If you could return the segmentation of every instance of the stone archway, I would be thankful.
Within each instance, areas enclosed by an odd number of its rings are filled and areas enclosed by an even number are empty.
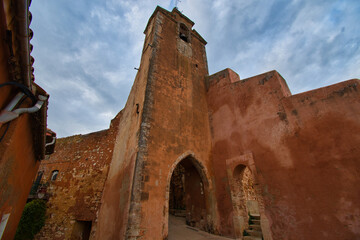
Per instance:
[[[260,183],[252,153],[250,152],[245,154],[226,160],[229,184],[231,191],[231,197],[233,208],[233,220],[235,235],[237,238],[241,238],[246,235],[249,235],[257,237],[261,237],[265,240],[272,240],[272,236],[269,221],[266,213],[261,184]]]
[[[181,161],[174,170],[171,179],[170,183],[169,200],[169,214],[180,217],[185,217],[187,225],[198,228],[202,230],[206,230],[206,204],[205,197],[204,184],[202,179],[198,171],[192,162],[192,159],[188,157]]]
[[[251,170],[246,165],[238,164],[234,169],[232,174],[231,189],[232,187],[231,195],[233,206],[234,212],[237,219],[235,225],[240,228],[235,230],[237,230],[237,236],[242,236],[242,232],[249,227],[249,214],[255,214],[259,215],[258,198],[255,187],[254,183],[254,179],[252,175]]]
[[[167,223],[168,225],[172,216],[176,216],[178,218],[183,218],[183,221],[189,226],[208,232],[214,232],[213,228],[213,217],[209,209],[212,201],[210,196],[209,183],[206,170],[202,164],[191,154],[189,154],[175,162],[170,171],[166,196],[167,203],[166,214]],[[164,230],[168,233],[168,226],[166,225]]]

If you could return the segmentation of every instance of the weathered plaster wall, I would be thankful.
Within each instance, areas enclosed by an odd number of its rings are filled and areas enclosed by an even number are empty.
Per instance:
[[[47,217],[45,225],[35,239],[70,239],[75,226],[75,221],[88,221],[92,222],[92,226],[90,239],[93,239],[96,232],[96,227],[98,212],[100,205],[103,190],[113,152],[113,148],[117,131],[117,126],[122,113],[120,113],[112,122],[110,129],[84,135],[79,135],[58,139],[55,153],[47,160],[42,161],[39,170],[44,172],[42,179],[42,183],[48,185],[47,192],[50,196],[47,205]],[[51,175],[54,170],[60,171],[55,181],[51,181]]]
[[[32,133],[28,115],[24,115],[12,122],[6,135],[0,145],[0,207],[1,205],[0,213],[2,217],[5,214],[10,214],[9,219],[2,239],[12,239],[15,234],[17,227],[17,225],[20,220],[25,203],[32,184],[32,180],[36,174],[40,161],[35,160],[32,142]]]
[[[213,159],[216,170],[217,190],[223,198],[219,211],[224,219],[233,217],[230,196],[228,189],[226,169],[230,167],[226,163],[250,153],[254,164],[250,167],[260,187],[261,194],[264,200],[263,217],[268,218],[273,239],[355,239],[360,237],[360,209],[358,204],[360,197],[357,187],[360,183],[359,171],[360,167],[359,157],[360,151],[359,123],[360,119],[359,80],[352,80],[304,93],[291,96],[285,82],[277,72],[273,71],[240,81],[231,70],[227,69],[208,78],[208,101],[213,141]]]
[[[0,143],[0,220],[4,217],[8,216],[7,224],[2,239],[13,239],[17,228],[17,225],[20,220],[33,179],[37,171],[40,162],[36,158],[34,152],[34,144],[33,140],[34,132],[34,126],[32,120],[27,113],[7,124],[0,124],[0,137],[4,136]],[[0,84],[14,80],[10,75],[10,67],[9,63],[10,55],[10,44],[6,37],[7,23],[6,18],[13,19],[12,24],[16,24],[13,8],[11,14],[9,8],[4,9],[4,5],[8,7],[8,3],[4,4],[4,1],[0,1]],[[9,86],[4,86],[0,88],[0,110],[4,109],[7,105],[17,93],[19,89]],[[23,101],[22,107],[30,107],[31,101]],[[16,37],[13,34],[13,39]]]

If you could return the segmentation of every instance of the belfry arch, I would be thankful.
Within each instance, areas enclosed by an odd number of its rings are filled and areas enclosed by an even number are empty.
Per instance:
[[[172,218],[182,219],[187,225],[209,232],[214,232],[213,221],[214,217],[210,210],[211,209],[212,197],[210,188],[211,184],[208,177],[207,171],[200,161],[197,160],[193,154],[190,154],[178,159],[172,166],[168,175],[166,191],[166,226],[164,230],[169,228],[169,221]],[[168,233],[167,230],[165,236]]]

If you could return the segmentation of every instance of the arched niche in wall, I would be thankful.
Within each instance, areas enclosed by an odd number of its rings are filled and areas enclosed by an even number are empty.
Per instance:
[[[245,230],[249,228],[249,215],[255,215],[260,216],[259,212],[257,192],[255,188],[255,181],[252,173],[249,167],[243,164],[237,164],[233,169],[229,177],[229,181],[231,189],[231,196],[233,208],[234,221],[234,225],[236,237],[242,237]]]
[[[226,160],[228,180],[231,191],[231,199],[233,207],[233,221],[235,234],[237,238],[241,238],[245,235],[247,235],[251,232],[255,232],[265,240],[272,240],[272,235],[269,220],[266,214],[261,184],[259,181],[259,177],[253,156],[251,152],[246,153]]]
[[[235,167],[233,174],[233,187],[234,191],[232,193],[233,202],[237,206],[234,206],[239,213],[247,218],[250,212],[253,213],[259,214],[259,210],[257,206],[252,207],[258,199],[255,189],[254,185],[254,179],[252,175],[251,170],[245,165],[240,164]]]

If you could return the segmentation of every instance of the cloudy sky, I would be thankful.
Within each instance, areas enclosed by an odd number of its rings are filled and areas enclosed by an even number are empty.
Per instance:
[[[77,134],[83,134],[108,128],[110,121],[124,106],[137,71],[133,68],[139,66],[144,37],[143,32],[149,18],[157,5],[170,10],[176,5],[175,0],[156,1],[152,0],[32,0],[31,10],[33,17],[31,27],[35,34],[31,42],[35,46],[32,54],[35,59],[35,81],[51,95],[48,113],[48,127],[55,131],[61,137]],[[242,79],[275,69],[285,78],[293,94],[306,91],[353,78],[360,78],[360,0],[213,0],[183,0],[177,3],[177,8],[196,23],[194,27],[209,43],[206,45],[210,75],[228,67],[236,71]]]

